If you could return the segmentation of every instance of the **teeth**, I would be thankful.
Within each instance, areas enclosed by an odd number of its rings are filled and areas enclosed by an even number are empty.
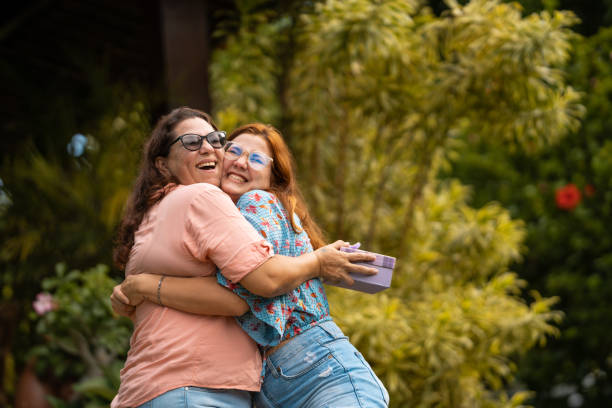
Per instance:
[[[211,162],[206,162],[198,164],[197,167],[199,169],[205,168],[206,167],[210,167],[214,168],[216,165],[217,164],[213,161],[209,161]]]
[[[246,179],[240,176],[233,174],[231,174],[227,177],[230,179],[236,182],[242,183],[247,181],[246,180]]]

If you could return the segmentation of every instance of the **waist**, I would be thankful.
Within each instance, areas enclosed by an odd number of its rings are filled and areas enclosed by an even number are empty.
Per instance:
[[[323,336],[333,338],[345,337],[340,328],[330,319],[328,319],[308,328],[303,332],[298,335],[281,341],[278,345],[267,348],[265,354],[266,357],[271,356],[292,341],[295,343],[305,342],[309,342],[311,338]]]
[[[273,354],[278,350],[288,343],[288,342],[292,340],[294,338],[287,338],[289,339],[282,340],[278,345],[270,347],[266,349],[266,356],[269,356]]]
[[[135,324],[125,365],[121,372],[121,383],[118,399],[120,406],[135,406],[173,388],[190,385],[210,388],[239,389],[258,392],[261,367],[261,356],[256,345],[236,323],[232,317],[208,316],[200,316],[158,306],[146,305]]]
[[[128,362],[147,366],[161,364],[162,361],[179,360],[185,365],[196,365],[204,359],[209,363],[216,361],[223,362],[228,354],[251,360],[253,353],[257,351],[257,346],[237,324],[234,318],[218,316],[204,316],[186,313],[145,302],[137,308],[134,329],[130,342],[130,349],[128,355]]]

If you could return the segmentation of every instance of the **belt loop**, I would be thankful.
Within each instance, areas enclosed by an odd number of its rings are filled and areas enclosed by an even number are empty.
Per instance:
[[[328,334],[334,339],[337,339],[346,337],[342,332],[340,328],[331,320],[320,323],[318,326]]]

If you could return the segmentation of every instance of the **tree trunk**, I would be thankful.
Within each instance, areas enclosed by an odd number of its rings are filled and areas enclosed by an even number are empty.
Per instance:
[[[162,43],[165,64],[168,99],[171,108],[185,105],[211,112],[211,103],[209,93],[208,66],[210,55],[210,23],[208,2],[195,0],[160,0],[161,15]]]
[[[49,388],[42,383],[37,376],[34,369],[34,364],[32,360],[26,366],[20,376],[17,387],[15,397],[15,408],[51,408],[51,404],[47,401],[46,396],[51,394]]]

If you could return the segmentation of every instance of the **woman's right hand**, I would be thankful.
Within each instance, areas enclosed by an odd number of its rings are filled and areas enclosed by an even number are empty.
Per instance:
[[[340,240],[318,249],[314,252],[320,264],[320,271],[319,276],[325,281],[332,283],[338,283],[343,282],[351,286],[354,282],[349,273],[356,273],[364,275],[373,275],[379,272],[376,268],[355,264],[352,262],[363,262],[372,261],[376,259],[375,255],[362,252],[356,252],[352,253],[339,251],[341,247],[349,246],[349,243]]]
[[[146,298],[145,294],[146,286],[156,285],[157,279],[157,275],[147,274],[138,274],[134,275],[128,275],[124,281],[120,284],[115,286],[111,295],[111,305],[114,311],[120,315],[129,317],[135,312],[135,307],[142,303]]]
[[[111,302],[111,306],[114,312],[120,316],[131,317],[135,310],[135,306],[131,305],[128,297],[122,292],[121,288],[121,284],[114,286],[112,293],[110,297]]]

